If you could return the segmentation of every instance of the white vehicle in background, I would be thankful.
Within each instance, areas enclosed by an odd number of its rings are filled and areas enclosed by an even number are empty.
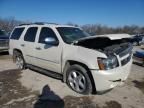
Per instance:
[[[25,24],[15,27],[10,37],[10,47],[9,52],[13,57],[15,62],[19,69],[30,68],[41,72],[53,77],[62,79],[71,89],[79,93],[84,94],[89,94],[95,91],[100,92],[106,91],[113,88],[126,80],[129,74],[131,68],[132,60],[132,45],[125,40],[129,35],[123,34],[115,35],[117,34],[99,36],[95,36],[91,37],[81,29],[77,27],[65,25],[52,24],[44,23],[34,23],[32,24]]]

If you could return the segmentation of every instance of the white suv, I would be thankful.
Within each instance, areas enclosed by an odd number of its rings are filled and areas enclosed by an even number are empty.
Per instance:
[[[31,24],[25,24],[15,27],[10,37],[10,46],[9,53],[11,54],[19,69],[29,68],[43,73],[48,75],[52,77],[59,78],[66,82],[69,87],[75,91],[82,94],[87,94],[91,93],[95,91],[97,92],[101,92],[109,90],[120,84],[122,82],[126,80],[130,71],[131,66],[132,62],[132,45],[126,42],[126,38],[130,36],[127,34],[115,34],[99,36],[90,36],[81,29],[80,28],[66,25],[51,24],[45,23],[35,23]]]

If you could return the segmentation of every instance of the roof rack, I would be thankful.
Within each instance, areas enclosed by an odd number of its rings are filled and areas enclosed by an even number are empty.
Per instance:
[[[36,24],[41,25],[47,24],[51,24],[58,25],[57,23],[53,23],[45,22],[36,22],[32,24]]]
[[[21,24],[18,26],[29,25],[34,25],[32,24],[39,25],[50,24],[59,25],[57,23],[53,23],[43,22],[36,22],[34,23],[27,23]]]
[[[25,23],[24,24],[20,24],[17,26],[29,25],[32,23]]]

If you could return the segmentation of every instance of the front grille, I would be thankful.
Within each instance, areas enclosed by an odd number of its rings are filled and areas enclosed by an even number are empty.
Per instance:
[[[8,47],[8,40],[0,40],[0,47]]]
[[[119,54],[118,54],[120,58],[126,55],[131,53],[132,49],[133,48],[131,44],[129,44],[126,46],[125,47],[123,50],[119,51]]]
[[[122,60],[121,61],[121,65],[123,66],[127,64],[131,59],[132,53],[130,53],[128,57]]]

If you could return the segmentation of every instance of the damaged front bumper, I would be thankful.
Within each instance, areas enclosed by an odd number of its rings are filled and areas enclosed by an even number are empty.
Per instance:
[[[95,83],[96,91],[99,92],[108,90],[113,88],[118,85],[122,85],[123,83],[127,78],[129,74],[131,68],[132,60],[131,58],[130,61],[126,64],[123,66],[118,67],[114,69],[108,70],[91,70],[92,75]]]

